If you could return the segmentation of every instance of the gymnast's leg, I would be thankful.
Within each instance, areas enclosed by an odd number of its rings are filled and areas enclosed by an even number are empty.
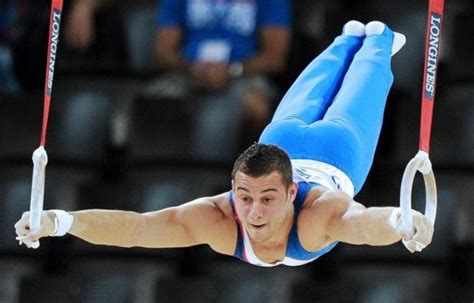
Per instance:
[[[337,37],[331,45],[309,64],[296,80],[283,98],[275,113],[271,123],[266,127],[261,136],[259,142],[278,145],[285,150],[291,155],[293,145],[301,140],[297,138],[302,135],[305,127],[317,120],[322,119],[327,109],[331,103],[341,84],[344,76],[353,59],[354,55],[360,48],[364,39],[365,29],[362,23],[355,21],[350,21],[344,26],[343,34]]]
[[[331,103],[341,84],[343,78],[355,54],[361,47],[365,32],[363,23],[355,21],[349,21],[344,27],[342,34],[336,38],[332,44],[308,65],[295,81],[283,98],[274,115],[272,121],[276,121],[295,118],[301,120],[307,124],[311,123],[322,118]]]
[[[354,184],[356,194],[362,188],[371,167],[382,124],[385,105],[393,79],[390,65],[394,34],[388,27],[379,22],[371,22],[366,27],[366,36],[363,45],[354,58],[344,78],[342,85],[333,102],[327,111],[322,121],[317,121],[308,128],[305,138],[306,153],[315,155],[313,159],[326,162],[340,169],[347,174]]]

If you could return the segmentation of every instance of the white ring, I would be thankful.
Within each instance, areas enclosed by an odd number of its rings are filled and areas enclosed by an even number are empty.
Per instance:
[[[407,231],[408,231],[412,237],[414,233],[412,211],[412,205],[411,200],[413,183],[416,172],[418,171],[422,172],[424,180],[426,198],[425,215],[432,223],[434,225],[436,216],[437,196],[436,184],[434,174],[432,170],[432,166],[427,153],[422,151],[420,151],[407,165],[404,172],[401,185],[400,200],[400,206],[402,218],[402,222]]]

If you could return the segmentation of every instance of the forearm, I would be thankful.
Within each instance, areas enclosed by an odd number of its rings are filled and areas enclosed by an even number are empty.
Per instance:
[[[73,224],[70,228],[69,233],[90,243],[102,245],[108,245],[126,247],[131,247],[136,246],[138,235],[145,222],[144,216],[138,213],[125,211],[91,209],[93,210],[86,210],[73,212],[69,212],[74,218]]]
[[[175,70],[186,72],[190,71],[191,64],[183,56],[181,52],[181,30],[178,28],[163,28],[165,29],[158,30],[156,34],[155,44],[156,56],[156,60],[160,68],[167,70]]]
[[[94,209],[70,212],[59,210],[44,210],[41,219],[41,229],[33,231],[29,230],[29,222],[30,212],[25,212],[15,225],[15,229],[19,240],[29,247],[33,247],[33,242],[45,237],[62,236],[68,233],[93,244],[126,247],[167,248],[176,247],[186,247],[201,244],[219,247],[222,239],[222,230],[226,228],[226,221],[216,201],[220,202],[227,197],[227,193],[214,197],[204,197],[178,206],[141,214],[129,211]]]
[[[364,215],[360,218],[361,222],[357,225],[361,228],[361,234],[363,237],[363,244],[366,244],[374,246],[379,246],[390,245],[397,242],[401,240],[397,233],[395,229],[390,222],[390,217],[395,207],[371,207],[366,209]]]
[[[182,207],[172,207],[158,211],[142,214],[128,211],[108,210],[102,210],[96,209],[79,211],[70,213],[74,218],[74,222],[69,232],[71,234],[93,244],[127,247],[167,248],[192,246],[200,243],[194,239],[186,225],[182,223],[181,213]]]
[[[248,74],[262,73],[265,74],[275,74],[281,72],[285,69],[285,61],[283,58],[279,58],[271,54],[266,53],[262,53],[257,55],[242,63],[243,65],[243,73]]]
[[[200,244],[211,244],[220,232],[221,228],[218,224],[222,219],[222,213],[211,198],[201,198],[175,207],[171,207],[156,211],[141,214],[127,211],[111,210],[100,210],[96,209],[79,211],[70,213],[74,218],[69,233],[93,244],[109,245],[127,247],[168,248],[187,247]]]
[[[353,201],[345,211],[343,206],[337,213],[329,225],[328,235],[331,239],[351,244],[360,245],[365,245],[380,246],[389,245],[399,241],[400,239],[395,229],[390,222],[390,217],[394,208],[392,207],[373,207],[367,208],[361,204]],[[340,210],[342,215],[336,215]]]

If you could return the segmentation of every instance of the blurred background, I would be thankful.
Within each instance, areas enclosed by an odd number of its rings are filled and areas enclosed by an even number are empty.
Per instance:
[[[207,247],[159,250],[94,246],[69,236],[43,240],[39,250],[29,250],[15,242],[13,225],[29,207],[32,167],[31,154],[38,147],[43,109],[43,89],[50,3],[44,0],[6,1],[0,3],[0,155],[0,302],[334,302],[474,302],[474,122],[474,42],[474,3],[470,0],[446,1],[430,154],[437,179],[439,202],[433,243],[421,253],[411,255],[401,244],[385,247],[339,245],[329,254],[310,264],[300,267],[257,268],[214,253]],[[122,209],[143,212],[179,204],[200,196],[217,194],[230,189],[230,171],[236,155],[259,137],[235,124],[242,112],[229,106],[215,106],[194,96],[160,96],[161,89],[173,88],[174,82],[157,82],[168,70],[158,64],[159,1],[108,1],[87,11],[77,0],[65,2],[55,74],[47,143],[49,159],[46,182],[45,207],[72,210],[88,208]],[[355,199],[368,206],[398,206],[401,177],[406,164],[417,153],[418,141],[422,74],[428,1],[322,0],[291,0],[289,9],[291,34],[283,69],[265,76],[273,83],[268,105],[273,109],[301,70],[335,38],[346,21],[354,19],[364,22],[380,20],[407,36],[407,45],[392,61],[395,80],[387,105],[384,124],[374,165],[364,188]],[[424,182],[418,175],[413,192],[414,208],[424,210]]]

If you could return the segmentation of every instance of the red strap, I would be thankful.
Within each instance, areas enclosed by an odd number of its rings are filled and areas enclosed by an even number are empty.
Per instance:
[[[420,127],[420,144],[419,149],[429,154],[430,142],[430,137],[432,121],[435,93],[437,68],[440,48],[440,40],[444,8],[444,0],[429,0],[429,10],[427,24],[424,71],[422,95],[421,124]]]
[[[54,74],[54,69],[58,48],[59,37],[59,33],[62,9],[63,5],[63,0],[52,0],[51,10],[50,17],[50,26],[47,55],[45,79],[44,102],[43,120],[42,125],[41,140],[40,145],[44,146],[46,142],[46,135],[49,116],[51,95],[52,91],[52,87]]]

